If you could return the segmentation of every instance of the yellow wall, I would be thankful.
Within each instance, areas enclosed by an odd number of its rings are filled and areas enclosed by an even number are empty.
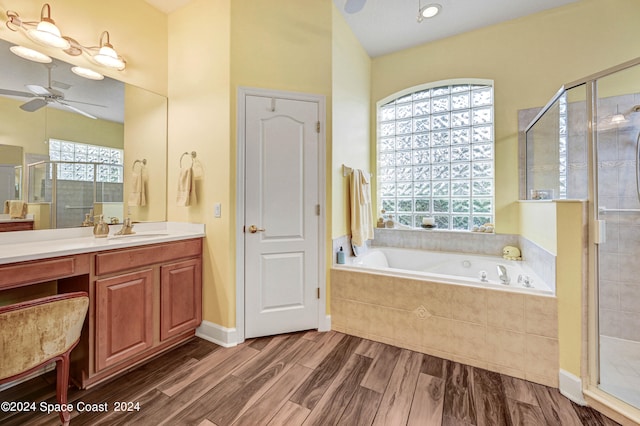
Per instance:
[[[167,140],[167,121],[168,107],[167,98],[131,85],[126,85],[125,89],[124,164],[124,209],[125,217],[128,213],[133,221],[166,221],[167,189],[166,173],[167,169],[167,154],[165,145]],[[141,175],[146,182],[146,189],[145,194],[146,206],[128,206],[128,196],[133,188],[133,178],[134,168],[136,174]],[[147,164],[143,167],[141,163],[133,164],[137,160],[146,160]]]
[[[557,228],[558,226],[556,218],[556,203],[551,201],[521,201],[519,208],[520,215],[519,220],[521,225],[519,234],[545,249],[556,256],[557,253]]]
[[[332,151],[330,168],[331,184],[331,237],[334,238],[350,234],[349,201],[349,178],[343,176],[342,165],[370,171],[370,124],[371,60],[351,31],[339,10],[333,6],[333,47],[332,76],[333,120]]]
[[[573,201],[553,203],[557,206],[557,253],[556,268],[558,312],[559,364],[560,368],[571,373],[577,377],[581,377],[582,348],[583,336],[582,330],[583,320],[582,312],[583,302],[583,279],[586,279],[587,231],[583,223],[586,219],[586,202]]]
[[[372,103],[402,89],[426,82],[467,77],[493,79],[495,84],[496,204],[496,230],[501,233],[519,233],[517,198],[518,194],[518,171],[517,110],[545,105],[561,85],[633,58],[637,56],[636,40],[640,40],[640,26],[636,24],[640,12],[640,3],[635,0],[610,0],[604,8],[601,0],[582,0],[573,4],[423,45],[374,59],[372,66]]]
[[[227,327],[233,327],[235,320],[235,285],[233,273],[233,264],[234,211],[231,199],[232,181],[232,151],[230,131],[230,14],[231,0],[194,0],[186,6],[171,14],[169,18],[169,82],[169,136],[167,177],[168,181],[167,200],[168,220],[205,223],[206,230],[203,270],[203,319]],[[197,204],[189,207],[176,207],[177,186],[180,158],[183,153],[195,151],[203,172],[202,178],[196,182]],[[214,203],[222,203],[222,218],[214,218]]]
[[[51,108],[46,108],[33,112],[26,112],[18,108],[25,101],[21,101],[0,97],[0,144],[22,146],[25,153],[48,154],[49,146],[43,142],[49,138],[53,138],[119,148],[123,148],[123,124],[102,120],[95,120],[87,118],[78,114]]]

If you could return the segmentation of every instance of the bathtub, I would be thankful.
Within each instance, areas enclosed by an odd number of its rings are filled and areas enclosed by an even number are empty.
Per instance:
[[[554,295],[554,290],[523,262],[504,259],[501,257],[396,248],[384,247],[369,249],[366,254],[351,259],[351,263],[340,267],[345,268],[352,268],[401,277],[453,284],[466,285],[543,295]],[[499,265],[505,268],[510,279],[509,284],[504,284],[500,279],[498,272]]]

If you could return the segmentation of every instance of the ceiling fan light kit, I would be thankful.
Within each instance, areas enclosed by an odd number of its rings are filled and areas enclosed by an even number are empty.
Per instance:
[[[51,9],[49,4],[45,3],[42,7],[40,21],[23,21],[17,12],[10,10],[6,12],[8,19],[6,25],[10,30],[15,31],[22,29],[30,39],[44,46],[62,49],[67,55],[76,56],[86,53],[92,62],[105,67],[121,71],[126,68],[126,61],[122,56],[118,55],[110,42],[108,30],[102,32],[98,46],[83,46],[78,41],[71,37],[63,35],[51,17]],[[15,52],[13,52],[24,58],[41,62],[30,57],[22,56]]]

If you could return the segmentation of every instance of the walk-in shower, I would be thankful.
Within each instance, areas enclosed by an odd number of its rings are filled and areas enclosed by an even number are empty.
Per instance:
[[[520,197],[530,199],[586,199],[589,206],[589,253],[590,329],[588,335],[588,381],[609,400],[623,408],[630,406],[640,409],[640,263],[637,258],[640,247],[640,57],[562,87],[551,100],[535,117],[526,130],[526,149],[522,176],[525,180]]]

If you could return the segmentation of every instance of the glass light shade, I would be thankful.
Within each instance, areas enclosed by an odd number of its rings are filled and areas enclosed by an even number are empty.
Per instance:
[[[101,74],[97,72],[90,69],[76,66],[71,68],[71,71],[77,75],[78,75],[85,78],[93,80],[103,80],[104,76]]]
[[[11,52],[20,57],[28,60],[40,63],[52,63],[52,58],[44,54],[32,49],[27,48],[23,46],[16,45],[10,47]]]
[[[103,45],[100,49],[98,53],[93,56],[93,59],[98,63],[105,66],[121,70],[125,68],[125,64],[123,60],[119,58],[115,50],[111,47],[107,45]]]
[[[30,29],[26,32],[33,40],[44,45],[57,48],[66,49],[70,47],[70,43],[66,39],[62,38],[61,33],[54,23],[49,20],[43,19],[37,26],[35,29]]]

